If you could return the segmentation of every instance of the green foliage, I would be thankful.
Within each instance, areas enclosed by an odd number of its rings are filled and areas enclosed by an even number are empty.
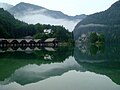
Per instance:
[[[24,52],[7,52],[0,54],[0,80],[4,80],[9,77],[11,76],[11,74],[15,72],[15,70],[20,68],[26,65],[31,64],[35,64],[39,65],[43,64],[58,63],[63,63],[61,62],[65,61],[65,59],[72,55],[73,49],[75,48],[71,47],[59,47],[57,48],[53,48],[57,51],[53,52],[51,52],[46,50],[42,48],[41,48],[42,50],[33,51],[33,52],[28,54]],[[43,58],[47,55],[50,55],[52,59],[53,60],[46,60]],[[23,84],[22,82],[21,84]]]
[[[46,25],[39,24],[39,23],[35,25],[30,24],[30,25],[21,21],[18,20],[14,18],[11,14],[6,11],[5,11],[2,9],[0,9],[0,38],[24,38],[26,36],[33,36],[34,38],[41,39],[46,40],[44,39],[51,38],[56,38],[60,41],[68,41],[72,40],[73,36],[72,38],[72,33],[67,30],[62,26]],[[50,29],[51,31],[51,32],[47,34],[43,31],[46,29]]]
[[[105,42],[105,39],[104,34],[100,34],[99,37],[99,42]]]
[[[33,36],[36,38],[46,39],[49,38],[56,38],[60,41],[64,41],[62,42],[66,41],[70,41],[68,40],[73,39],[72,34],[72,33],[67,30],[62,26],[46,25],[38,24],[36,24],[35,27],[37,31],[37,33]],[[44,30],[46,29],[51,29],[51,32],[47,34],[45,34]]]
[[[96,43],[98,40],[98,35],[94,32],[90,34],[90,42],[92,43]]]
[[[92,32],[91,34],[90,32],[90,43],[104,43],[105,41],[105,39],[104,34],[97,34],[96,32]]]
[[[16,36],[16,33],[13,31],[18,31],[19,33],[18,29],[19,31],[19,28],[26,26],[27,26],[29,25],[25,23],[15,19],[11,14],[6,11],[5,11],[2,9],[0,9],[0,30],[1,30],[0,34],[0,38],[11,38]],[[22,36],[22,33],[21,34]]]
[[[96,55],[98,50],[98,47],[94,45],[91,45],[90,48],[90,54],[92,55]]]

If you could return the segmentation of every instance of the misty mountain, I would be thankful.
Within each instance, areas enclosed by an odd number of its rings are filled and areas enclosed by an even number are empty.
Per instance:
[[[56,37],[57,39],[58,40],[63,42],[65,41],[67,42],[68,40],[72,40],[73,36],[72,38],[72,33],[67,30],[62,26],[47,25],[39,24],[39,23],[34,25],[32,24],[28,24],[18,20],[19,19],[15,19],[13,15],[12,15],[8,12],[2,8],[0,8],[0,38],[23,38],[27,36],[31,36],[37,39],[47,40],[45,39],[49,38],[53,38]],[[45,28],[46,30],[50,29],[50,33],[48,34],[44,34],[45,32],[44,33]]]
[[[74,30],[74,37],[76,41],[83,33],[87,35],[91,32],[103,33],[105,37],[106,41],[115,42],[120,42],[120,35],[119,37],[120,31],[120,1],[118,1],[111,6],[111,7],[104,11],[87,16],[87,17],[83,20],[77,24]]]
[[[86,16],[87,15],[82,14],[84,15],[69,16],[59,11],[55,11],[47,9],[43,7],[27,3],[22,2],[9,9],[8,11],[18,19],[26,22],[30,24],[34,24],[38,23],[45,24],[60,25],[62,25],[71,31],[72,31],[74,27],[79,21],[83,20]]]
[[[14,6],[6,3],[0,3],[0,8],[4,8],[2,9],[7,10],[13,7]]]
[[[69,16],[65,14],[60,11],[55,11],[47,9],[43,7],[31,4],[22,2],[18,4],[9,10],[10,13],[16,15],[17,14],[22,15],[26,15],[26,11],[30,12],[31,11],[37,11],[37,13],[52,17],[58,19],[64,19],[73,20],[82,19],[86,17],[87,16],[83,14],[83,15]],[[32,13],[30,14],[34,14],[36,13]]]

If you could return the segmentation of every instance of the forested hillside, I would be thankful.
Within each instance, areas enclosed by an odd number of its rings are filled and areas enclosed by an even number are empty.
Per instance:
[[[31,24],[28,24],[18,20],[13,17],[15,16],[13,16],[9,13],[1,8],[0,11],[0,38],[24,38],[26,36],[33,36],[35,38],[45,39],[50,37],[54,37],[61,41],[67,41],[72,39],[72,33],[67,30],[62,26],[45,25],[39,24],[39,23],[35,25]],[[50,30],[48,29],[52,30],[47,34],[45,34],[44,30]]]
[[[108,42],[116,42],[116,43],[120,42],[120,1],[117,1],[117,2],[113,4],[110,8],[102,12],[97,13],[90,15],[87,17],[82,21],[78,23],[74,30],[74,37],[76,41],[81,35],[82,34],[86,34],[87,37],[91,32],[95,32],[99,34],[102,34],[100,33],[104,34],[105,38],[105,41]]]

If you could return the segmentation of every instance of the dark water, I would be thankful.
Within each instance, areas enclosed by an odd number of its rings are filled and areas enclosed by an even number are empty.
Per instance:
[[[49,48],[37,48],[33,50],[31,50],[28,48],[25,49],[27,50],[23,50],[19,48],[18,50],[13,50],[9,48],[0,50],[0,90],[120,90],[120,45],[118,44],[116,45],[105,45],[99,46],[91,45],[79,45],[76,47],[69,47]]]

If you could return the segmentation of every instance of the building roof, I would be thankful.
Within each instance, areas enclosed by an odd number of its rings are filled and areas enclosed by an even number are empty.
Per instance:
[[[34,39],[35,42],[41,41],[41,39]]]
[[[55,38],[49,38],[44,41],[45,42],[52,42],[57,39]]]
[[[28,42],[29,42],[33,39],[23,39],[21,42],[23,41]],[[18,40],[19,40],[19,39],[18,38]]]
[[[53,29],[44,29],[44,31],[51,31]]]
[[[19,43],[25,39],[2,39],[10,43],[15,40],[19,42]]]
[[[4,38],[0,38],[0,41],[4,40]]]
[[[15,40],[19,42],[19,43],[23,41],[29,42],[33,40],[33,41],[37,42],[42,40],[40,39],[0,39],[0,41],[5,40],[10,43]]]
[[[45,50],[50,51],[57,51],[53,48],[51,48],[45,47]]]
[[[27,39],[33,39],[33,37],[31,36],[27,36],[23,38]]]
[[[82,34],[81,37],[86,37],[86,35],[84,34]]]

